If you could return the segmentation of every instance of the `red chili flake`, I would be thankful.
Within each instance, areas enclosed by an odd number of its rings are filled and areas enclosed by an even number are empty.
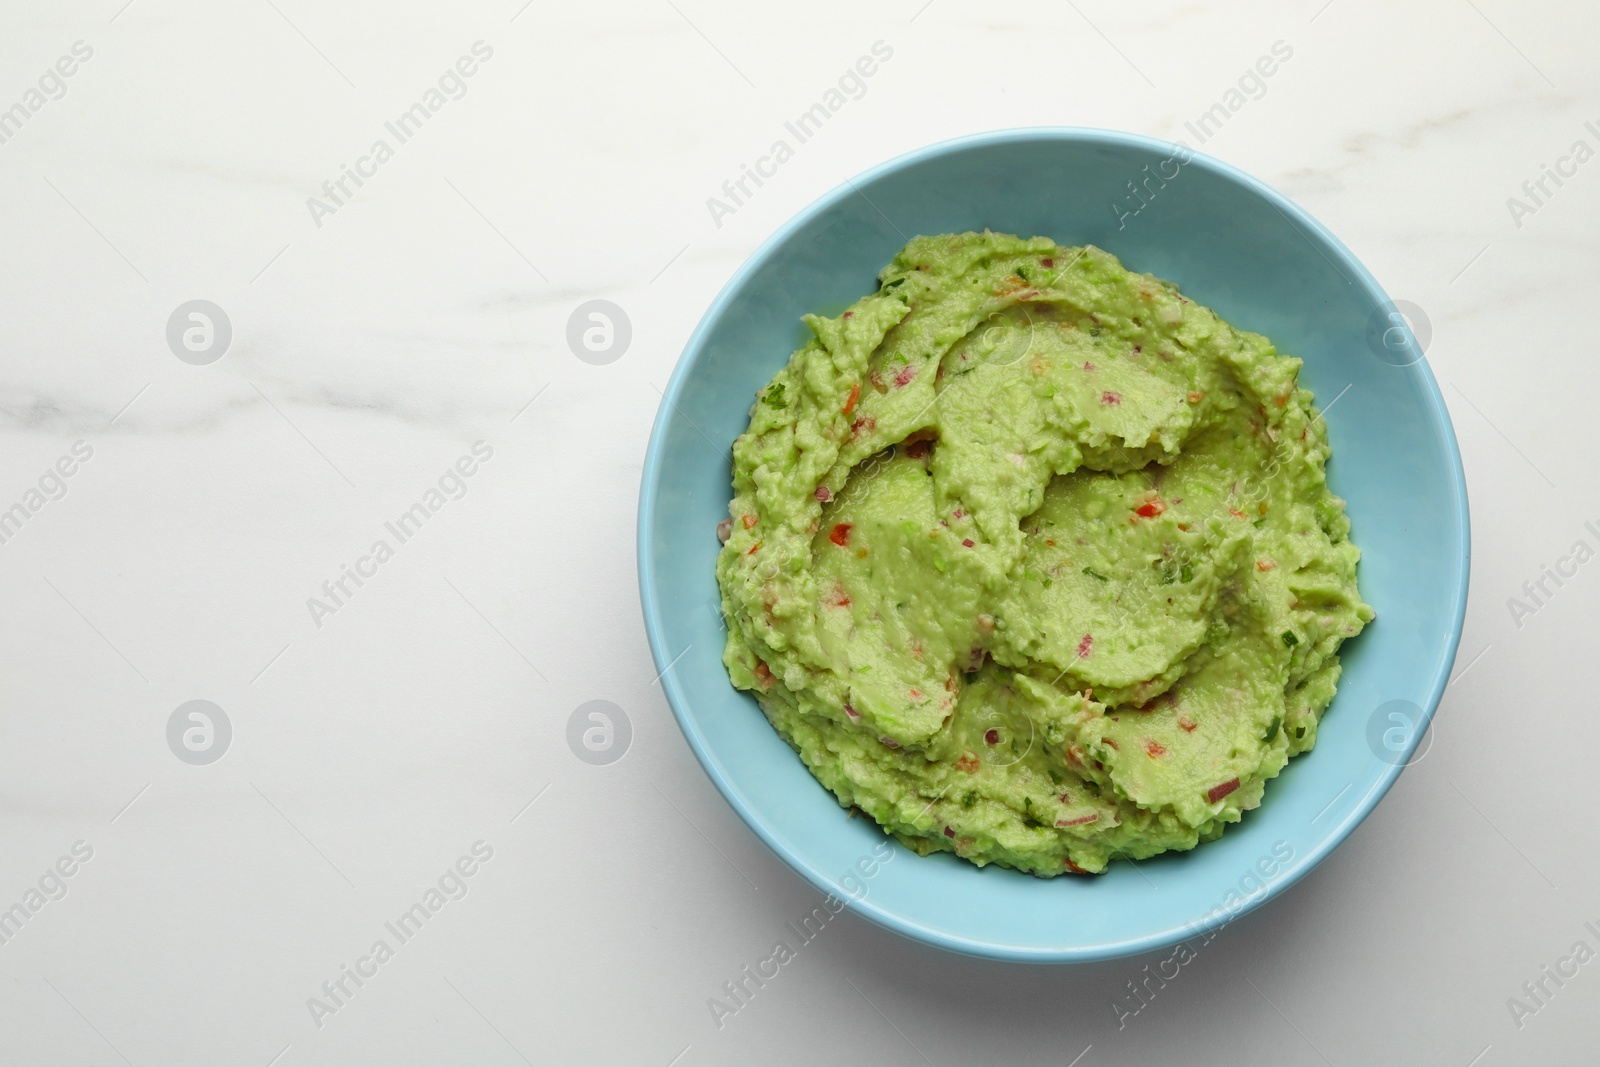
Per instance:
[[[853,385],[850,393],[842,409],[842,413],[847,416],[853,411],[859,399],[861,389],[860,382],[856,381]]]
[[[960,519],[964,517],[965,513],[963,509],[959,507],[957,507],[952,514],[952,517],[956,519]]]
[[[1238,510],[1230,508],[1229,511],[1230,515],[1241,520],[1247,518],[1246,514]]]
[[[1165,755],[1167,751],[1166,747],[1153,739],[1147,739],[1144,746],[1147,753],[1151,758],[1158,758]]]
[[[955,833],[951,827],[946,826],[943,832],[946,837],[951,838],[956,837]]]
[[[1212,787],[1206,794],[1208,802],[1215,803],[1238,789],[1241,784],[1239,778],[1236,777]]]
[[[731,535],[732,527],[732,523],[731,519],[725,519],[718,523],[716,530],[717,537],[720,543],[726,544]]]
[[[826,503],[831,499],[831,491],[825,486],[818,486],[814,494],[815,497],[819,502]]]
[[[897,387],[902,387],[910,383],[914,378],[918,370],[915,365],[908,363],[897,372],[894,377],[894,382]]]
[[[1107,405],[1119,405],[1122,400],[1120,393],[1113,391],[1106,391],[1101,394],[1100,403]]]
[[[1064,860],[1064,864],[1066,868],[1074,873],[1081,874],[1088,874],[1089,872],[1084,868],[1077,864],[1069,857]]]
[[[746,555],[753,555],[761,546],[761,542],[758,541],[753,544],[751,548],[747,551]]]
[[[1178,719],[1178,725],[1187,732],[1191,732],[1197,727],[1197,723],[1186,715],[1180,715]]]
[[[1157,497],[1144,501],[1135,511],[1140,517],[1151,518],[1158,516],[1167,510],[1167,505],[1161,498]]]
[[[1067,827],[1086,824],[1097,821],[1099,817],[1098,813],[1091,813],[1074,819],[1066,820],[1057,820],[1055,824],[1058,827]]]
[[[1046,268],[1053,268],[1054,263],[1052,258],[1043,258],[1041,261],[1041,265]]]
[[[1092,372],[1096,370],[1096,365],[1091,362],[1086,361],[1083,366],[1084,371],[1088,372]]]
[[[1080,659],[1085,658],[1092,652],[1093,646],[1093,638],[1091,634],[1085,634],[1077,646],[1077,654]]]
[[[963,539],[962,544],[965,547],[970,548],[975,547],[975,543],[972,539],[968,538],[969,539]]]
[[[836,582],[833,589],[829,602],[837,606],[844,607],[850,606],[852,602],[847,592],[842,584]]]
[[[1111,738],[1106,737],[1101,739],[1103,743],[1114,750],[1120,750],[1120,746]]]
[[[994,745],[999,743],[1000,737],[998,729],[990,728],[985,733],[984,737],[987,744]]]
[[[747,529],[754,528],[758,522],[757,516],[753,514],[746,514],[742,516],[743,525]]]
[[[830,532],[829,539],[835,544],[841,547],[849,545],[850,533],[852,529],[852,524],[840,523],[834,526]]]
[[[977,754],[969,750],[965,750],[955,763],[957,769],[969,774],[975,773],[978,769],[981,762]]]
[[[1063,793],[1058,796],[1062,803],[1071,803],[1070,795],[1066,793]]]
[[[1265,572],[1275,569],[1277,565],[1274,561],[1269,559],[1265,560],[1258,560],[1255,565],[1259,571]]]
[[[767,665],[763,662],[758,660],[753,672],[758,681],[764,689],[770,688],[774,682],[774,677]]]
[[[852,424],[850,432],[852,436],[859,434],[863,429],[869,432],[875,428],[876,424],[875,418],[866,416],[862,416],[857,418]]]
[[[842,317],[846,319],[852,318],[854,313],[853,311],[848,311],[848,310],[844,312]]]

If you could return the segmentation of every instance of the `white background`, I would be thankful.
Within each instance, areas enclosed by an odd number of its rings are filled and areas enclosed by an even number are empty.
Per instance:
[[[1600,923],[1593,637],[1600,563],[1588,563],[1532,615],[1515,621],[1506,602],[1596,524],[1595,338],[1600,162],[1589,162],[1517,225],[1506,201],[1581,138],[1600,149],[1599,14],[1579,2],[1304,0],[1281,4],[816,3],[779,11],[713,0],[324,5],[300,0],[99,0],[71,5],[10,1],[0,19],[0,109],[11,106],[80,39],[94,54],[0,151],[0,510],[16,502],[80,439],[94,455],[0,550],[0,909],[17,902],[79,840],[94,854],[0,951],[0,1062],[7,1064],[820,1064],[1591,1064],[1600,1030],[1600,962],[1586,966],[1518,1028],[1506,1001]],[[633,561],[636,496],[648,426],[683,342],[722,283],[769,232],[840,180],[904,151],[958,134],[1033,124],[1104,126],[1197,143],[1185,129],[1279,39],[1294,56],[1203,148],[1293,196],[1351,246],[1393,295],[1426,309],[1432,363],[1460,434],[1474,509],[1473,603],[1431,750],[1339,851],[1287,895],[1227,930],[1120,1030],[1112,1002],[1155,956],[1070,968],[1022,968],[951,957],[844,915],[720,1030],[705,1003],[818,902],[716,795],[673,725],[643,641]],[[306,1002],[480,839],[494,852],[453,900],[319,1028]],[[718,227],[705,204],[880,39],[894,55],[781,171]],[[306,605],[479,439],[495,451],[453,500],[319,628]],[[306,205],[480,39],[494,55],[395,157],[319,226]],[[573,709],[595,698],[615,702],[632,721],[631,749],[609,767],[580,763],[564,739]],[[616,363],[581,363],[564,341],[568,314],[596,296],[626,308],[634,340]],[[195,297],[225,308],[234,340],[219,363],[192,367],[167,348],[167,316]],[[191,767],[167,748],[168,716],[197,697],[225,708],[234,736],[221,761]]]

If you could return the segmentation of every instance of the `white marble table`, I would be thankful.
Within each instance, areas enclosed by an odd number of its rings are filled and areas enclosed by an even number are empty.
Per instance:
[[[1594,318],[1600,166],[1571,147],[1600,148],[1599,14],[1579,2],[1197,4],[811,3],[780,13],[716,1],[318,5],[299,0],[97,0],[72,6],[17,0],[0,15],[0,226],[0,598],[0,909],[22,905],[0,944],[0,1063],[149,1065],[930,1063],[935,1064],[1566,1064],[1591,1062],[1600,1030],[1600,963],[1548,980],[1579,939],[1600,949],[1594,654],[1600,563],[1584,563],[1526,612],[1509,603],[1599,526]],[[966,132],[1033,124],[1106,126],[1185,140],[1264,179],[1303,203],[1431,322],[1430,352],[1468,462],[1477,551],[1466,637],[1429,754],[1315,875],[1222,935],[1121,1028],[1113,1003],[1159,956],[1061,970],[1005,966],[941,955],[845,914],[719,1029],[706,1004],[817,898],[746,830],[700,772],[665,706],[642,635],[633,562],[636,484],[659,392],[700,312],[744,257],[778,224],[842,179],[904,150]],[[725,191],[877,44],[874,71],[805,142],[734,203]],[[565,340],[569,315],[591,298],[625,308],[633,333],[620,359],[580,361]],[[594,699],[620,707],[632,728],[620,763],[584,763],[568,743],[568,718]],[[1258,84],[1240,78],[1278,43],[1293,54]],[[222,309],[207,322],[173,314],[194,299]],[[1219,101],[1229,117],[1193,126]]]

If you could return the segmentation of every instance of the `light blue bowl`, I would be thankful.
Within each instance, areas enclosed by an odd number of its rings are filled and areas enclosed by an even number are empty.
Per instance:
[[[639,581],[648,638],[668,699],[689,743],[713,782],[751,828],[804,878],[884,926],[933,945],[984,957],[1041,962],[1096,960],[1155,949],[1215,928],[1284,891],[1325,857],[1372,810],[1410,758],[1447,682],[1461,632],[1468,585],[1469,517],[1461,460],[1446,409],[1414,339],[1374,279],[1335,237],[1288,199],[1232,167],[1147,138],[1091,129],[1025,129],[968,137],[915,151],[843,184],[786,224],[752,256],[717,297],[688,343],[664,396],[645,457],[639,516]],[[802,313],[838,310],[875,287],[875,276],[910,236],[985,229],[1105,247],[1130,268],[1179,283],[1185,294],[1306,361],[1302,380],[1329,409],[1332,489],[1346,499],[1361,559],[1359,584],[1378,619],[1343,650],[1344,675],[1313,751],[1292,760],[1258,807],[1212,844],[1132,865],[1117,861],[1104,876],[1039,879],[996,867],[981,870],[946,853],[923,859],[886,838],[870,820],[849,817],[765,720],[751,696],[732,689],[720,660],[724,639],[714,567],[717,527],[731,497],[729,445],[745,429],[753,397],[800,344]]]

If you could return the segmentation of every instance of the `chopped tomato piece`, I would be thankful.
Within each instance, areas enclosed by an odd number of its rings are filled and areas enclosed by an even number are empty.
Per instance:
[[[754,669],[753,673],[761,685],[763,689],[769,689],[774,683],[774,677],[767,665],[763,662],[758,660]]]
[[[1085,658],[1092,652],[1093,646],[1093,638],[1091,634],[1085,634],[1078,644],[1077,651],[1078,658]]]
[[[1135,510],[1136,514],[1142,517],[1151,518],[1159,516],[1167,510],[1167,505],[1159,496],[1142,502]]]
[[[1113,391],[1104,391],[1100,397],[1100,403],[1107,405],[1120,405],[1122,398],[1120,393]]]
[[[1236,777],[1212,787],[1207,793],[1208,802],[1216,803],[1239,788],[1241,784],[1239,778]]]
[[[956,761],[956,768],[965,773],[972,774],[979,770],[980,760],[976,753],[966,749]]]
[[[897,372],[894,377],[894,382],[897,387],[902,387],[910,383],[914,378],[918,370],[915,365],[908,363]]]
[[[742,523],[746,529],[754,528],[758,522],[757,516],[753,514],[746,514],[742,516]]]
[[[1187,732],[1191,732],[1197,727],[1197,723],[1186,715],[1180,715],[1178,719],[1178,725]]]
[[[839,523],[834,526],[830,532],[829,539],[836,545],[843,547],[849,545],[850,533],[853,524]]]
[[[847,416],[853,411],[859,399],[861,390],[860,382],[856,381],[853,385],[850,393],[842,409],[842,413]]]

